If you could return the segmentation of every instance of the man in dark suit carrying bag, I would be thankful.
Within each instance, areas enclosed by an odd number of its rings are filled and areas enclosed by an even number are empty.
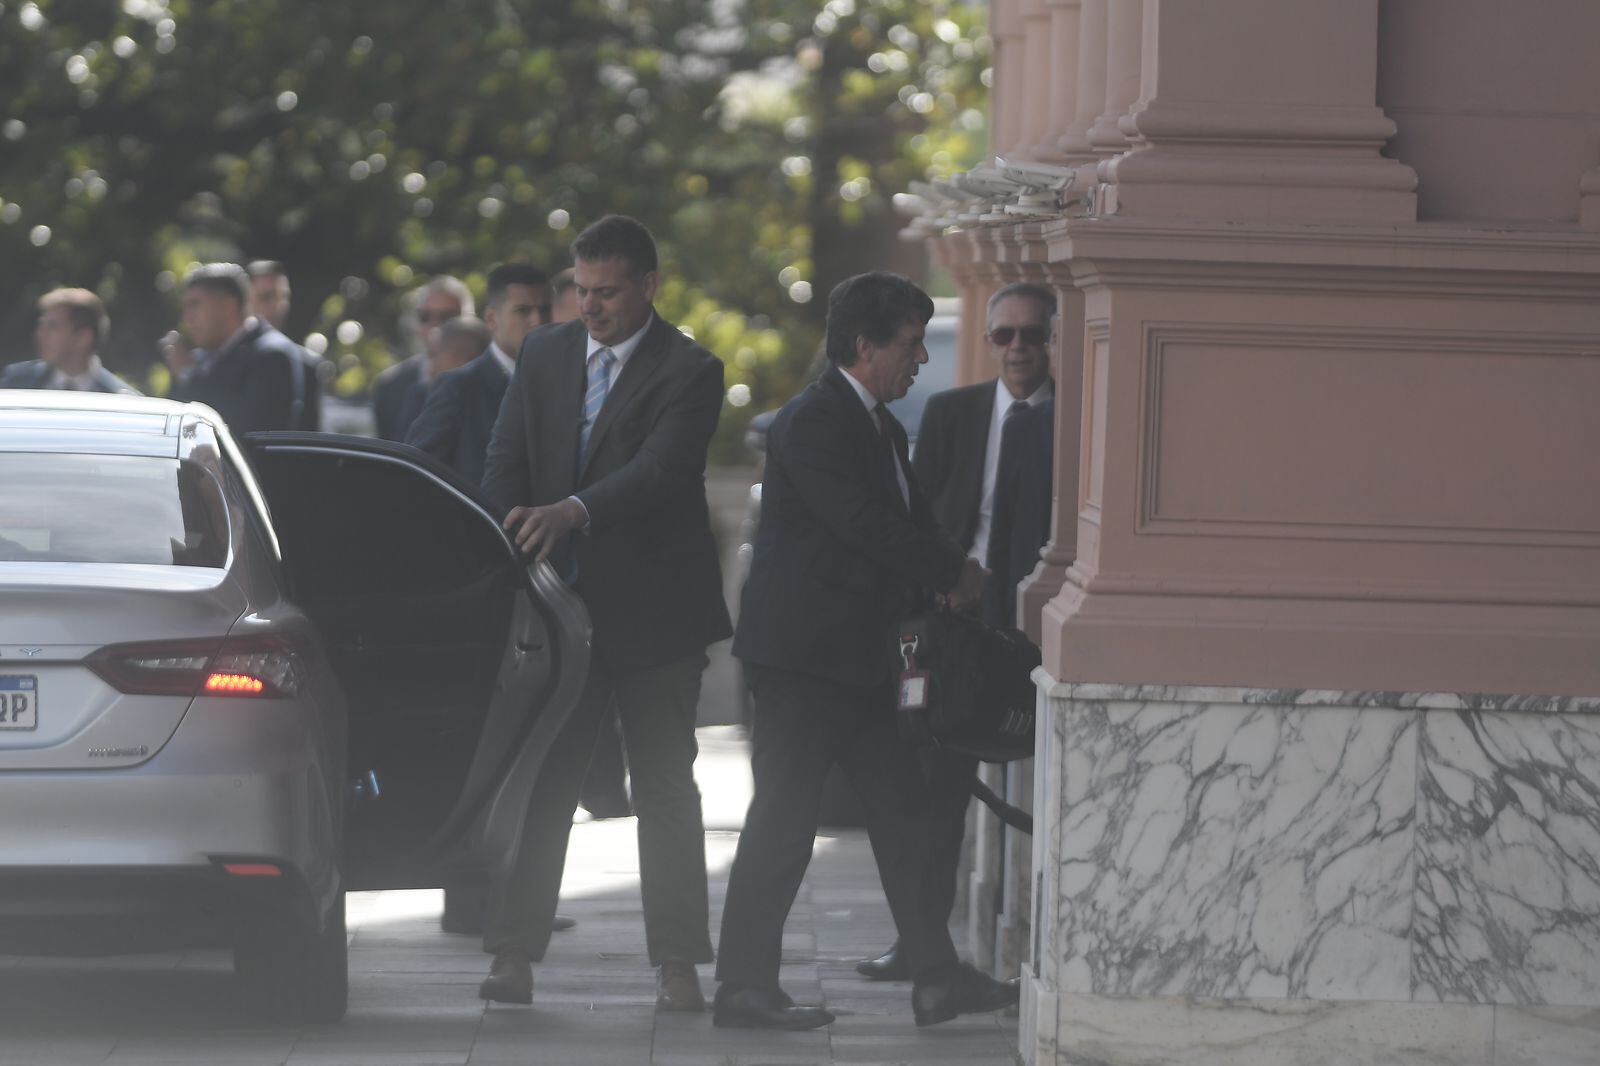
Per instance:
[[[796,1007],[778,985],[783,925],[812,853],[824,776],[837,761],[861,795],[880,876],[915,979],[913,1011],[920,1026],[1017,1002],[1016,986],[1002,984],[958,961],[944,918],[923,897],[929,828],[927,790],[914,750],[896,731],[893,641],[897,624],[921,595],[941,592],[964,604],[976,600],[985,571],[939,531],[909,463],[904,432],[884,405],[906,394],[927,354],[922,339],[934,305],[920,289],[898,274],[870,273],[845,280],[830,295],[826,331],[827,371],[780,412],[769,432],[760,524],[733,652],[744,661],[755,693],[751,764],[755,790],[730,876],[720,940],[714,1023],[720,1026],[801,1029],[827,1025],[834,1016],[820,1007]]]
[[[484,483],[486,495],[508,511],[504,525],[520,549],[568,574],[591,614],[594,652],[583,696],[552,748],[531,796],[524,831],[510,872],[493,887],[483,947],[496,958],[479,991],[483,999],[524,1003],[531,1001],[531,961],[542,958],[549,939],[574,807],[603,716],[613,697],[620,716],[637,807],[643,905],[649,958],[658,969],[657,1009],[703,1010],[695,964],[711,960],[702,814],[694,777],[696,708],[707,646],[731,634],[704,488],[705,455],[723,404],[723,364],[653,311],[658,271],[654,241],[643,225],[623,216],[607,216],[586,229],[572,245],[581,319],[536,330],[526,338],[490,441]]]
[[[996,525],[1013,517],[1001,514],[995,491],[1002,474],[1002,445],[1016,419],[1054,397],[1049,362],[1049,343],[1056,301],[1050,289],[1027,283],[1013,283],[995,291],[986,308],[986,340],[998,373],[994,379],[941,392],[928,399],[914,460],[916,473],[940,527],[970,556],[992,569],[991,580],[978,614],[992,626],[1016,626],[1014,576],[995,567],[992,552]],[[952,910],[973,779],[978,759],[933,746],[921,754],[937,819],[932,845],[934,855],[931,892],[946,915]],[[882,955],[857,964],[857,972],[874,980],[903,980],[910,976],[907,961],[895,945]],[[1038,557],[1036,548],[1025,572],[1030,572]]]

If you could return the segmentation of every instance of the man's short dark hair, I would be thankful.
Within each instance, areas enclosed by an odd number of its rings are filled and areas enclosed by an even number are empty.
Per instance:
[[[1033,300],[1045,309],[1047,318],[1057,313],[1057,296],[1051,289],[1030,282],[1015,282],[1006,285],[991,295],[986,306],[986,327],[993,314],[995,309],[1002,300],[1014,297],[1019,297]]]
[[[551,280],[552,294],[557,297],[576,285],[574,269],[569,267],[558,272]]]
[[[616,259],[625,260],[635,278],[658,270],[657,250],[653,237],[644,225],[631,217],[620,215],[608,215],[590,225],[574,241],[570,248],[573,259],[594,262]]]
[[[510,262],[498,265],[490,270],[487,280],[486,302],[488,306],[498,307],[504,298],[507,288],[512,285],[543,286],[548,284],[548,278],[544,271],[530,264],[519,262]]]
[[[829,296],[825,332],[825,350],[828,360],[841,367],[853,365],[858,360],[857,337],[865,337],[871,344],[887,344],[907,322],[925,326],[934,313],[933,300],[908,278],[890,272],[874,271],[847,278],[834,287]]]
[[[287,272],[282,262],[270,259],[257,259],[249,262],[245,268],[249,278],[254,279],[265,277],[287,277]]]
[[[36,303],[41,314],[55,308],[62,308],[74,330],[89,330],[93,332],[96,345],[104,341],[109,329],[109,321],[102,301],[93,291],[80,288],[59,288],[42,295]]]
[[[248,276],[243,268],[232,262],[214,262],[199,265],[190,270],[184,281],[184,289],[197,288],[233,297],[242,309],[248,306],[249,289]]]

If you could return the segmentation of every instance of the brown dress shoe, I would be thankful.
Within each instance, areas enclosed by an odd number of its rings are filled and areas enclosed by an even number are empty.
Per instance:
[[[524,1005],[531,1004],[531,997],[533,981],[530,961],[526,955],[519,951],[503,951],[496,954],[489,974],[479,985],[479,995],[483,1000]]]
[[[658,1011],[672,1011],[695,1012],[703,1011],[706,1006],[695,965],[677,960],[664,960],[658,970],[657,997],[656,1006]]]

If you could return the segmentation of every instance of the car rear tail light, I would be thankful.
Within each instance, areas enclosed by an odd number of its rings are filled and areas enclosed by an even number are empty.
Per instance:
[[[127,694],[194,696],[202,694],[235,697],[285,698],[299,693],[305,674],[305,651],[297,637],[261,634],[218,640],[191,640],[115,645],[100,649],[87,661],[91,668],[116,689]]]
[[[220,865],[226,873],[238,877],[282,877],[282,868],[272,863],[250,862],[225,862]]]

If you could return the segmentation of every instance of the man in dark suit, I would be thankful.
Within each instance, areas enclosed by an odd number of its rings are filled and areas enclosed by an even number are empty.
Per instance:
[[[535,330],[525,341],[491,438],[484,482],[486,495],[508,511],[504,524],[520,549],[566,573],[587,606],[593,627],[593,657],[580,704],[555,741],[531,797],[521,840],[509,872],[495,883],[483,946],[496,957],[479,993],[485,1000],[530,1002],[531,968],[546,948],[578,792],[605,712],[614,701],[621,720],[637,813],[646,940],[650,962],[658,968],[657,1008],[700,1011],[705,1006],[694,965],[711,960],[702,815],[693,772],[697,704],[707,645],[731,635],[704,489],[705,456],[723,405],[723,364],[653,311],[658,278],[655,243],[643,225],[623,216],[607,216],[586,229],[572,245],[581,319]]]
[[[40,315],[35,331],[36,347],[40,358],[11,365],[0,371],[0,388],[73,390],[118,393],[137,392],[104,367],[96,350],[108,332],[109,325],[102,301],[89,289],[59,288],[43,295],[37,303]]]
[[[914,460],[919,482],[928,494],[939,524],[973,560],[986,564],[995,510],[994,497],[1004,424],[1017,413],[1054,395],[1049,372],[1049,340],[1056,299],[1049,289],[1023,282],[1004,286],[992,296],[987,306],[986,339],[999,376],[975,385],[948,390],[930,398],[921,425]],[[935,748],[924,751],[923,760],[939,822],[933,842],[934,897],[947,918],[953,906],[975,759]],[[876,980],[903,980],[910,975],[906,961],[893,946],[884,955],[857,964],[860,974]],[[986,594],[980,613],[993,624],[1014,626],[1014,616],[1000,616],[995,608],[1005,597]]]
[[[447,464],[473,484],[481,483],[491,433],[523,342],[531,330],[550,321],[551,291],[544,272],[524,262],[498,265],[489,272],[484,323],[491,334],[487,347],[464,367],[438,375],[428,389],[422,408],[406,434],[406,441]]]
[[[431,279],[417,294],[414,317],[420,348],[419,352],[383,370],[373,382],[372,393],[376,434],[382,439],[404,442],[411,421],[421,409],[411,403],[414,384],[428,381],[427,356],[433,331],[449,319],[475,314],[475,304],[471,293],[463,281],[448,275],[441,275]]]
[[[254,260],[246,265],[250,292],[249,313],[286,336],[292,296],[291,285],[284,265],[276,260]],[[331,368],[323,358],[296,343],[295,349],[298,359],[296,389],[291,428],[310,431],[321,430],[322,377],[325,372],[331,374]]]
[[[994,519],[989,542],[988,566],[992,574],[984,595],[995,599],[986,606],[986,613],[1016,623],[1018,584],[1034,572],[1052,530],[1055,401],[1052,397],[1011,417],[1005,427],[994,498]]]
[[[246,271],[234,263],[218,263],[199,265],[185,279],[182,300],[183,325],[192,343],[200,350],[195,363],[177,379],[171,392],[174,399],[204,402],[217,411],[234,434],[295,428],[296,379],[301,369],[300,355],[294,343],[262,320],[247,316],[248,288]]]
[[[905,433],[884,405],[906,394],[927,355],[923,340],[933,301],[899,275],[877,272],[846,279],[829,294],[825,347],[829,365],[818,380],[783,408],[768,431],[760,523],[734,646],[755,692],[752,732],[753,796],[730,875],[720,938],[714,1023],[719,1026],[801,1029],[828,1024],[834,1016],[822,1008],[796,1006],[778,985],[783,926],[812,853],[824,776],[837,761],[861,796],[882,884],[916,982],[912,1002],[918,1026],[1016,1003],[1017,991],[958,961],[943,912],[929,906],[922,889],[927,872],[928,796],[915,751],[896,731],[893,639],[900,619],[927,593],[946,593],[958,604],[976,600],[985,572],[939,529],[909,461]]]

